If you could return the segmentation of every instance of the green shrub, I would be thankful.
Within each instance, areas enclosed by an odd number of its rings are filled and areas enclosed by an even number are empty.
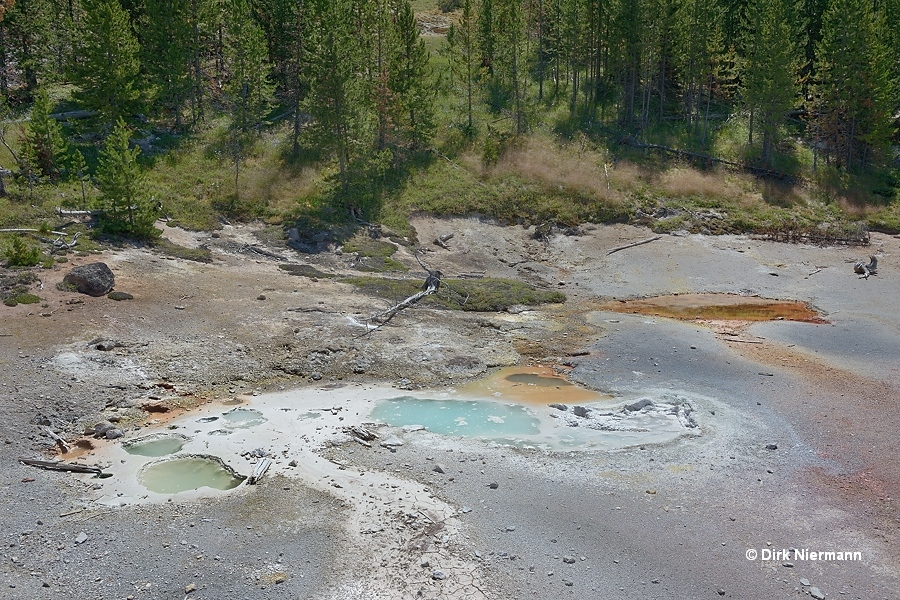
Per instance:
[[[37,265],[41,262],[41,253],[39,248],[30,246],[23,241],[18,237],[14,237],[4,251],[4,255],[8,262],[9,266],[29,267]]]

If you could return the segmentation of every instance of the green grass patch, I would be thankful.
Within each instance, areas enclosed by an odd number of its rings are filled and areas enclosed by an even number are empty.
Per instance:
[[[302,265],[294,264],[282,263],[277,266],[282,270],[292,275],[305,277],[313,279],[334,278],[335,275],[323,272],[310,265],[300,264]]]
[[[343,244],[343,253],[355,253],[362,257],[378,257],[387,258],[396,253],[397,248],[393,243],[375,239],[364,234],[357,234]]]
[[[492,278],[482,279],[447,279],[437,294],[428,296],[422,300],[423,304],[454,310],[461,310],[479,312],[495,312],[508,310],[512,306],[520,305],[533,306],[542,304],[563,302],[567,299],[564,294],[554,290],[546,290],[515,280]],[[350,283],[370,294],[383,297],[393,302],[398,302],[421,291],[422,282],[418,281],[361,276],[342,279],[343,282]]]
[[[153,241],[151,246],[157,250],[169,256],[186,260],[205,263],[211,263],[213,259],[210,249],[198,248],[189,248],[174,243],[164,238],[160,238]]]

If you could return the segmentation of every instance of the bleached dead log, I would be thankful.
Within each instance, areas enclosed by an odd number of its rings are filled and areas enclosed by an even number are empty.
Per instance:
[[[405,309],[415,305],[424,297],[437,293],[441,284],[442,273],[436,270],[432,270],[425,266],[416,254],[415,256],[420,265],[428,274],[420,292],[408,297],[397,304],[382,312],[373,315],[367,319],[367,331],[361,335],[364,336],[380,328],[389,322],[398,313]],[[375,327],[369,328],[368,322],[375,322],[379,324]]]
[[[67,453],[70,448],[67,442],[50,428],[46,426],[42,426],[41,430],[53,440],[59,448],[62,453]]]
[[[257,462],[250,476],[248,477],[247,482],[250,485],[255,485],[264,475],[272,464],[272,460],[268,458],[263,458],[258,462]]]
[[[85,210],[64,209],[59,206],[56,210],[57,214],[61,216],[96,216],[104,213],[105,211],[101,209]]]
[[[450,247],[445,243],[454,237],[454,233],[449,233],[438,236],[432,243],[439,246],[449,251]]]
[[[653,237],[643,240],[620,246],[611,249],[605,254],[608,256],[614,253],[637,246],[645,244],[661,239],[662,236],[658,235]]]
[[[20,458],[19,461],[26,465],[40,468],[48,470],[64,471],[69,472],[85,473],[102,474],[102,469],[98,467],[73,463],[69,463],[58,461],[49,461],[34,459]]]
[[[3,228],[5,229],[0,229],[0,233],[37,233],[41,231],[36,228]],[[69,235],[65,232],[57,231],[50,231],[49,233],[62,236]]]
[[[863,264],[862,261],[856,262],[854,266],[854,272],[860,275],[860,278],[868,279],[869,276],[877,274],[877,258],[874,256],[870,256],[870,262],[867,264]]]

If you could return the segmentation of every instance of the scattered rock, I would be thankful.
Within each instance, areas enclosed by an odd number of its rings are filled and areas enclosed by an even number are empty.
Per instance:
[[[114,285],[114,275],[107,265],[101,262],[97,262],[77,267],[64,276],[63,283],[73,286],[81,293],[96,297],[105,295],[111,291]]]
[[[573,412],[576,416],[584,418],[588,416],[588,409],[582,406],[577,406],[577,405],[573,407]]]
[[[564,556],[563,559],[562,559],[564,563],[569,564],[573,564],[576,562],[576,558],[573,556]]]
[[[716,589],[716,591],[718,595],[723,596],[725,595],[725,591],[722,587]]]
[[[104,435],[106,439],[111,439],[109,440],[121,438],[125,434],[122,430],[117,428],[113,428],[106,431]]]
[[[113,341],[103,341],[95,345],[95,349],[102,351],[110,351],[121,345],[117,342]]]
[[[291,460],[288,464],[288,466],[292,467],[296,467],[298,466],[298,462],[295,460]]]
[[[817,600],[825,600],[825,594],[817,587],[814,586],[809,589],[809,593],[811,597]]]
[[[188,594],[196,590],[197,588],[196,584],[195,583],[191,583],[186,586],[185,585],[184,591],[187,595]]]
[[[778,448],[777,444],[767,444],[765,447],[765,449],[770,450],[777,450]]]
[[[641,410],[647,407],[653,406],[652,401],[646,398],[640,400],[630,404],[624,405],[624,410],[629,412],[633,412]]]
[[[153,413],[164,413],[169,412],[170,408],[166,405],[159,402],[148,402],[141,405],[141,409],[146,412]]]
[[[444,580],[448,577],[447,576],[443,571],[439,570],[435,569],[437,570],[432,571],[432,579],[440,581],[440,580]]]
[[[88,540],[88,536],[86,533],[82,531],[76,536],[75,540],[74,540],[76,544],[81,544]]]
[[[810,581],[808,579],[802,578],[799,581],[799,583],[803,586],[808,586],[810,585]]]
[[[403,444],[405,443],[396,436],[391,436],[380,443],[381,446],[389,449],[397,447],[405,445]]]
[[[96,437],[104,437],[108,431],[115,429],[115,426],[111,423],[107,422],[103,422],[95,425],[93,431],[93,435]]]
[[[509,525],[511,526],[508,526],[504,529],[508,532],[512,532],[516,530],[516,526],[515,526]]]
[[[262,301],[266,300],[266,296],[263,294],[259,294],[256,299],[260,301]]]
[[[442,473],[440,474],[446,473],[446,469],[445,468],[442,464],[438,463],[437,462],[432,469],[432,471],[438,473]]]
[[[464,514],[468,514],[468,513],[472,512],[472,508],[467,506],[462,507],[462,508],[460,512]]]
[[[112,300],[119,301],[131,300],[135,297],[129,293],[118,291],[112,291],[107,294],[107,298]]]
[[[499,487],[499,483],[495,482],[491,482],[493,483],[488,484],[487,488],[488,487],[491,489],[498,489]]]
[[[548,405],[552,408],[554,408],[561,411],[567,411],[568,409],[567,405],[558,403]]]

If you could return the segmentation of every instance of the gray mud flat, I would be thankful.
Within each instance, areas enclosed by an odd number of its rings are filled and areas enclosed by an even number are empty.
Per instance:
[[[900,288],[900,240],[875,233],[871,249],[823,248],[766,243],[739,236],[669,236],[607,256],[608,249],[648,237],[646,231],[626,226],[585,227],[580,234],[538,242],[520,227],[500,227],[474,219],[416,221],[420,240],[454,232],[453,244],[428,255],[429,265],[450,274],[475,273],[517,279],[566,292],[566,304],[477,315],[420,307],[402,312],[390,325],[363,337],[357,324],[386,304],[336,279],[294,277],[264,257],[235,250],[257,242],[250,227],[226,227],[219,237],[171,230],[182,245],[209,244],[215,261],[208,264],[171,260],[137,248],[72,259],[68,265],[104,260],[133,301],[116,302],[57,291],[63,269],[43,273],[45,310],[26,305],[5,309],[0,318],[0,503],[0,598],[303,598],[329,599],[434,598],[747,598],[895,598],[900,585],[900,524],[895,506],[900,493],[897,434],[900,429],[900,322],[895,315]],[[376,399],[350,394],[377,388],[382,399],[462,387],[498,367],[528,363],[553,368],[606,399],[688,399],[696,431],[663,442],[585,452],[521,447],[364,422]],[[219,455],[244,477],[263,455],[273,459],[272,471],[254,486],[156,496],[127,482],[126,466],[156,459],[126,454],[121,443],[157,434],[185,436],[185,453]],[[829,323],[684,321],[603,311],[607,301],[689,293],[728,293],[809,302]],[[54,444],[41,425],[75,442],[86,428],[107,420],[125,432],[121,440],[84,438],[75,460],[105,468],[113,478],[38,470],[15,459],[51,455]],[[333,275],[353,272],[349,257],[334,253],[303,255],[274,248],[295,263]],[[246,428],[226,426],[224,413],[258,403],[266,419]],[[879,275],[861,281],[852,271],[852,263],[870,254],[879,255]],[[291,406],[291,390],[316,388],[315,406]],[[365,446],[344,429],[356,422],[379,435]],[[554,419],[574,431],[584,426],[570,410]],[[394,255],[417,273],[417,261],[402,248]],[[529,401],[529,409],[547,416],[557,409]],[[284,399],[265,406],[269,391]]]

